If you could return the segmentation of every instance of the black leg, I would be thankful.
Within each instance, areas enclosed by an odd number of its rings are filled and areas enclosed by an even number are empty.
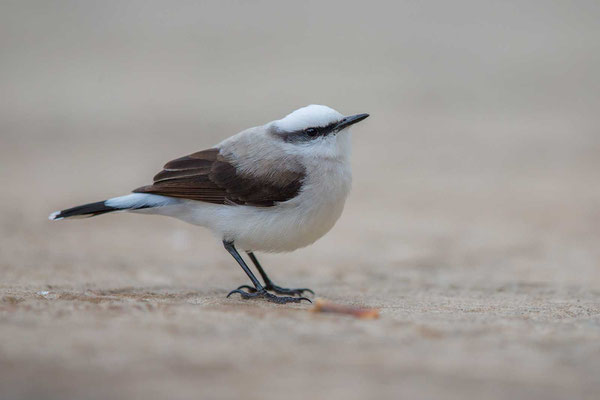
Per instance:
[[[251,271],[243,260],[235,247],[233,242],[223,241],[225,249],[231,254],[251,280],[255,288],[248,287],[252,292],[245,292],[241,290],[241,287],[230,292],[227,297],[234,293],[239,293],[243,299],[256,298],[263,298],[268,301],[278,303],[301,302],[301,300],[305,300],[311,302],[309,299],[302,297],[297,298],[295,297],[281,297],[268,293]]]
[[[244,271],[248,276],[254,285],[257,292],[263,289],[263,287],[258,280],[251,271],[242,258],[235,247],[233,242],[229,242],[223,241],[224,247],[233,257],[238,263]]]
[[[274,284],[270,279],[264,270],[256,257],[253,252],[246,252],[254,264],[261,276],[265,284],[264,289],[266,290],[273,291],[279,294],[296,295],[300,296],[305,292],[309,292],[314,295],[314,293],[311,289],[305,288],[300,288],[292,289],[280,287]],[[250,291],[256,290],[246,285],[244,285],[237,289],[246,288]]]

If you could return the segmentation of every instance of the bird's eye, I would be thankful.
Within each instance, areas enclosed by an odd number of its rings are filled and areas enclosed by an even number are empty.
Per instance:
[[[318,132],[317,129],[313,128],[307,128],[305,131],[306,134],[311,137],[315,136]]]

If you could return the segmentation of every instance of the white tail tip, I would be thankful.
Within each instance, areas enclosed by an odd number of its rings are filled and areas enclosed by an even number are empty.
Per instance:
[[[57,218],[57,217],[60,213],[60,211],[56,211],[49,215],[48,219],[51,220],[61,220],[64,218]]]

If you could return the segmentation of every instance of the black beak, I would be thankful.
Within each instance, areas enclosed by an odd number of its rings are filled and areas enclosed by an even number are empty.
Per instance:
[[[369,117],[369,114],[363,113],[365,114],[359,114],[351,116],[345,117],[341,120],[337,124],[334,129],[335,131],[339,131],[348,127]]]

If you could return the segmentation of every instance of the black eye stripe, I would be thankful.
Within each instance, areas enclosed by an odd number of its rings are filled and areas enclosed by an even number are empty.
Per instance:
[[[308,127],[302,130],[292,131],[287,131],[277,130],[276,132],[277,136],[287,142],[307,142],[327,135],[333,132],[339,121],[335,121],[325,126]]]
[[[304,132],[310,136],[321,136],[325,135],[329,133],[336,127],[338,123],[337,121],[324,126],[314,127],[310,127],[305,129]]]

